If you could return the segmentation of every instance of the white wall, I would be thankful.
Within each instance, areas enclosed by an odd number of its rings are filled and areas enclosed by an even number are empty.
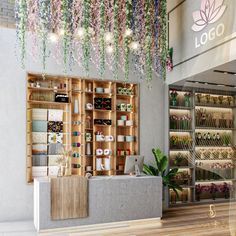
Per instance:
[[[183,63],[175,66],[173,70],[167,74],[167,83],[171,84],[198,74],[231,61],[236,60],[236,14],[235,16],[236,8],[236,1],[232,0],[225,0],[226,10],[220,19],[213,24],[209,24],[206,28],[198,32],[194,32],[191,28],[194,22],[192,16],[192,12],[200,9],[201,1],[191,0],[186,0],[170,13],[169,18],[169,47],[173,47],[173,59],[174,65],[183,62]],[[216,37],[212,40],[208,40],[205,44],[196,48],[195,44],[195,40],[199,40],[203,33],[207,33],[218,25],[223,23],[225,28],[224,32],[220,37]]]
[[[0,167],[0,221],[24,220],[33,218],[33,185],[26,185],[26,71],[35,72],[41,72],[41,62],[33,62],[32,58],[28,58],[26,69],[25,71],[20,68],[20,64],[15,55],[15,41],[16,37],[14,29],[8,29],[0,28],[0,120],[0,129],[2,137],[0,144],[0,158],[1,162]],[[141,137],[140,144],[140,148],[141,154],[145,155],[147,161],[152,160],[151,148],[159,146],[163,151],[164,147],[164,117],[163,113],[164,107],[164,83],[157,78],[154,78],[152,91],[148,89],[145,83],[140,84],[140,133]],[[46,73],[53,74],[62,74],[62,66],[59,66],[51,60],[48,64],[48,68]],[[84,74],[76,67],[70,75],[79,76]],[[137,81],[132,73],[130,76],[132,81]],[[94,73],[91,75],[96,79],[96,74]],[[109,79],[109,74],[105,77]]]

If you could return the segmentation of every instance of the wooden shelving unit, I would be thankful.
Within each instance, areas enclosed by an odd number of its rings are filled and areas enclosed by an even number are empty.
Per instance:
[[[112,175],[123,174],[126,155],[139,154],[139,85],[119,82],[117,81],[105,81],[81,78],[53,76],[47,75],[43,77],[36,74],[28,74],[27,79],[27,183],[33,182],[33,177],[38,175],[45,176],[52,174],[50,171],[51,168],[49,159],[50,157],[49,152],[48,135],[47,137],[46,149],[44,155],[47,159],[43,166],[40,164],[36,166],[33,165],[32,156],[33,145],[32,140],[32,128],[34,121],[32,115],[32,108],[45,109],[46,115],[45,121],[48,125],[48,115],[49,109],[61,110],[63,113],[63,120],[62,118],[63,130],[59,133],[63,134],[62,145],[66,150],[73,150],[73,156],[71,162],[72,175],[84,175],[88,172],[94,175]],[[63,102],[55,101],[55,94],[62,94],[68,96],[68,102]],[[111,99],[111,107],[100,107],[94,104],[99,100],[95,99],[102,99],[102,101],[109,105],[109,99]],[[133,107],[130,110],[120,111],[117,106],[121,103]],[[126,126],[126,120],[123,125],[118,127],[118,120],[118,119],[128,119],[129,124]],[[117,139],[118,134],[134,140],[125,140],[121,142]],[[107,150],[111,152],[100,155],[96,153],[98,149]],[[98,133],[104,136],[104,140],[96,140]],[[104,124],[105,120],[110,120],[112,124]],[[102,120],[102,123],[95,124],[95,120]],[[47,130],[43,130],[46,136],[48,134]],[[62,155],[58,152],[56,156]],[[56,169],[56,164],[54,161],[54,166]],[[38,173],[34,172],[38,168]],[[105,140],[111,138],[112,136],[112,140]]]
[[[194,143],[187,148],[183,146],[173,147],[173,143],[176,139],[172,139],[172,146],[169,146],[169,168],[179,168],[179,172],[185,171],[188,175],[190,186],[180,184],[183,188],[188,191],[188,197],[184,196],[182,201],[174,196],[173,190],[169,192],[169,206],[186,205],[204,202],[209,202],[222,201],[224,193],[218,190],[223,188],[217,185],[227,183],[235,188],[236,164],[235,160],[236,158],[235,148],[236,138],[234,119],[236,115],[235,102],[235,94],[218,91],[208,91],[189,88],[171,87],[169,91],[170,95],[169,114],[170,116],[169,135],[170,139],[173,135],[179,137],[189,135]],[[210,188],[214,188],[216,183],[216,200],[211,200]],[[182,122],[186,117],[190,117],[190,123],[187,128],[179,127],[187,124]],[[190,102],[185,103],[185,96],[190,92]],[[177,101],[170,96],[175,96],[176,91],[178,95]],[[203,113],[199,121],[199,112]],[[176,181],[181,183],[181,177]],[[218,101],[223,102],[220,105]],[[182,193],[180,193],[180,198],[182,197]],[[234,199],[236,196],[230,196]],[[223,174],[222,167],[225,172]]]

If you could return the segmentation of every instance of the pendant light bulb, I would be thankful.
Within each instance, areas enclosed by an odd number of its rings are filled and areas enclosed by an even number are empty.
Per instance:
[[[60,29],[59,31],[59,35],[62,36],[65,34],[65,30],[64,29]]]
[[[89,26],[88,31],[91,36],[94,36],[95,34],[95,32],[93,28],[91,26],[90,28]]]
[[[106,43],[111,43],[113,39],[113,36],[111,32],[106,32],[104,35],[104,39]]]
[[[136,41],[134,41],[130,43],[130,49],[134,51],[137,51],[138,50],[140,46],[138,42]]]
[[[112,54],[113,52],[114,51],[112,46],[110,45],[106,47],[106,51],[108,54]]]
[[[58,35],[54,33],[50,33],[49,35],[49,39],[52,43],[56,43],[58,40]]]
[[[126,37],[130,37],[132,35],[133,31],[129,28],[128,27],[125,31],[124,36]]]
[[[81,28],[78,28],[77,32],[77,36],[80,38],[83,38],[85,33],[85,29],[83,27],[79,27]]]

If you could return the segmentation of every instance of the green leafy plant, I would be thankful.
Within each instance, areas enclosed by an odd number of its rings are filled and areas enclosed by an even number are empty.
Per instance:
[[[169,171],[168,170],[168,160],[167,158],[161,150],[157,148],[158,149],[153,148],[152,151],[155,161],[155,165],[148,165],[144,164],[143,172],[148,175],[157,176],[161,176],[163,181],[163,186],[173,190],[176,194],[178,198],[179,195],[177,190],[182,191],[182,189],[180,185],[176,184],[174,180],[172,179],[177,175],[178,169],[179,168],[174,168]]]

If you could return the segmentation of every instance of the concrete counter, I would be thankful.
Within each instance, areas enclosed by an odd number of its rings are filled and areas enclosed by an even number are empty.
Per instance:
[[[62,220],[55,221],[51,220],[51,211],[50,213],[51,204],[50,189],[51,191],[50,179],[46,178],[39,178],[34,180],[34,222],[35,226],[38,231],[45,229],[68,227],[93,224],[104,223],[119,221],[134,220],[141,219],[162,217],[162,181],[161,177],[147,176],[138,177],[124,176],[96,176],[89,179],[88,187],[89,197],[88,195],[89,202],[88,217],[85,218]]]

